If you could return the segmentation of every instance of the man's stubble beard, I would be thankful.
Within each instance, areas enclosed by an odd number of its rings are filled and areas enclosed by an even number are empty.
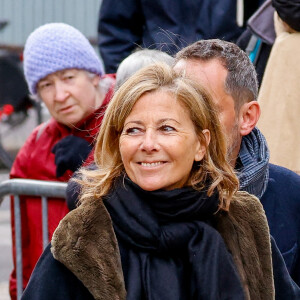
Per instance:
[[[227,136],[227,158],[230,163],[234,168],[236,161],[239,151],[240,148],[241,138],[239,131],[239,125],[238,120],[235,120],[235,123],[230,134],[228,135]]]

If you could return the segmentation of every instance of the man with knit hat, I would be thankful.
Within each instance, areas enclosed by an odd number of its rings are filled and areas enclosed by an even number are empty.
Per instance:
[[[23,178],[66,182],[87,158],[91,152],[96,134],[101,123],[106,106],[110,99],[113,91],[114,75],[104,75],[102,64],[88,40],[76,29],[69,25],[61,23],[51,23],[39,27],[29,35],[24,48],[24,73],[31,94],[46,105],[52,117],[49,121],[40,125],[32,132],[19,152],[13,165],[10,174],[11,178]],[[24,196],[21,201],[22,241],[23,275],[23,289],[26,286],[32,271],[42,251],[42,235],[41,202],[39,198]],[[59,222],[68,211],[67,206],[64,199],[48,199],[49,240]],[[13,200],[11,208],[14,268],[10,277],[10,292],[12,299],[16,299],[16,263]]]

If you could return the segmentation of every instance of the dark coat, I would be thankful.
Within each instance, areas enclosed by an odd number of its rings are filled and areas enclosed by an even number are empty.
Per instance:
[[[269,164],[269,182],[266,191],[262,197],[261,201],[266,213],[271,234],[274,238],[278,247],[284,258],[287,268],[295,282],[300,286],[300,176],[293,172],[285,168],[271,164]]]
[[[99,47],[101,56],[104,62],[105,68],[107,73],[114,73],[121,61],[129,55],[137,47],[159,49],[173,55],[182,48],[200,39],[218,38],[230,41],[235,41],[245,28],[237,26],[236,13],[237,9],[236,5],[237,1],[227,0],[203,0],[199,1],[191,0],[182,0],[178,1],[166,0],[103,0],[100,10],[98,29],[99,35]],[[244,0],[244,19],[247,20],[263,1],[261,0]]]
[[[84,203],[77,209],[71,212],[61,223],[54,235],[51,252],[49,245],[40,259],[22,299],[38,300],[63,299],[99,299],[106,300],[122,299],[126,297],[118,247],[109,216],[100,201],[94,201],[90,203]],[[299,299],[300,295],[299,288],[292,282],[284,264],[282,257],[273,240],[272,241],[272,251],[273,271],[272,271],[271,254],[267,222],[262,207],[257,198],[241,191],[233,202],[231,212],[227,214],[216,217],[217,227],[232,255],[242,279],[244,288],[249,291],[252,299],[279,299],[286,300]],[[273,288],[272,272],[274,273],[274,281],[276,294],[275,298]]]
[[[269,164],[269,179],[266,191],[260,200],[265,210],[271,234],[275,240],[278,247],[283,257],[289,272],[294,281],[300,286],[300,202],[300,176],[293,172],[285,168],[273,164]],[[70,181],[67,190],[67,202],[70,210],[74,209],[78,200],[79,188],[76,182]]]

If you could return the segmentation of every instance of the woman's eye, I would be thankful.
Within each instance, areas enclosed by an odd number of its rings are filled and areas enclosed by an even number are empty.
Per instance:
[[[47,88],[51,86],[51,83],[49,82],[44,82],[46,83],[42,83],[38,86],[40,89],[44,89]]]
[[[66,80],[71,80],[75,77],[72,75],[68,75],[63,78]]]
[[[129,135],[133,135],[141,133],[142,129],[141,131],[141,128],[133,127],[132,128],[128,128],[125,130],[125,134]]]
[[[172,132],[177,130],[173,127],[168,125],[164,125],[160,127],[160,130],[164,132]]]

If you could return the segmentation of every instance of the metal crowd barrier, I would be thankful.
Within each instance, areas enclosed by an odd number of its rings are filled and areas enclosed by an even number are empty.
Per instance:
[[[0,206],[2,202],[5,195],[14,195],[14,206],[15,228],[16,259],[17,294],[17,300],[21,299],[22,294],[23,290],[22,269],[22,263],[21,220],[20,199],[19,195],[39,196],[41,197],[42,205],[42,221],[43,243],[44,249],[48,244],[48,215],[47,198],[51,197],[60,198],[66,198],[66,191],[67,183],[47,181],[36,180],[26,179],[9,179],[11,180],[2,181],[0,184]]]

